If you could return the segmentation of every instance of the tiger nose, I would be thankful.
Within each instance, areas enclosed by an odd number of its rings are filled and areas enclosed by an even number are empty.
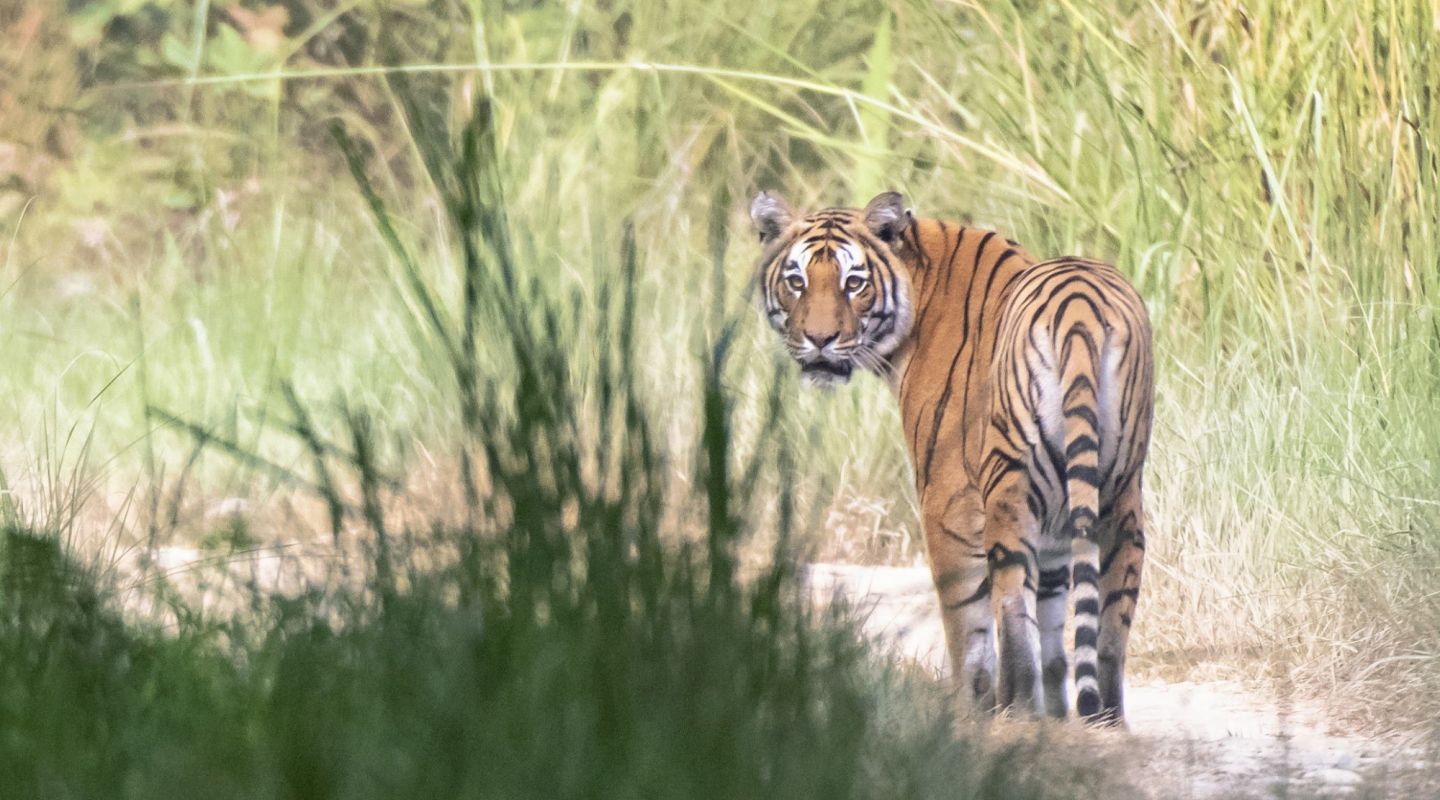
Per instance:
[[[806,338],[811,342],[816,349],[823,349],[824,347],[837,339],[839,334],[837,333],[814,335],[816,334],[806,334]]]

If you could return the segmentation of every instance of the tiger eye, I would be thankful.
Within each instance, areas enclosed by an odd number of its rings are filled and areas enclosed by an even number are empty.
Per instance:
[[[858,291],[866,285],[867,281],[863,276],[853,275],[847,279],[845,286],[846,290],[850,292],[854,292]]]
[[[794,291],[799,292],[804,289],[805,283],[803,279],[798,275],[791,275],[786,278],[787,286]]]

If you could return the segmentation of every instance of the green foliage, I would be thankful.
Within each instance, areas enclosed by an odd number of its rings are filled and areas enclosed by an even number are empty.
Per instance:
[[[473,121],[454,137],[441,130],[423,144],[461,246],[467,300],[449,323],[437,313],[432,331],[449,343],[459,385],[451,399],[467,409],[467,442],[490,486],[466,527],[398,537],[376,497],[385,490],[374,465],[377,431],[363,411],[346,410],[347,447],[321,439],[297,400],[292,430],[309,444],[318,474],[345,473],[361,486],[358,509],[335,496],[336,513],[367,529],[365,584],[349,590],[344,568],[299,597],[253,595],[243,617],[214,621],[180,607],[174,631],[123,621],[112,603],[48,538],[8,528],[0,539],[0,778],[14,796],[278,798],[563,797],[663,798],[854,797],[1040,798],[1099,789],[1098,772],[1083,770],[1060,782],[1021,748],[990,756],[955,738],[940,705],[907,705],[898,676],[871,665],[851,631],[804,610],[788,559],[777,558],[743,581],[736,548],[751,526],[741,479],[733,478],[722,340],[710,356],[702,403],[701,455],[704,546],[685,546],[661,518],[671,504],[667,454],[628,363],[637,321],[634,242],[624,248],[616,308],[603,314],[595,352],[581,354],[553,321],[563,308],[546,295],[540,269],[521,267],[512,254],[489,105],[482,102]],[[499,314],[515,377],[502,385],[477,362],[468,338],[488,314]],[[598,370],[599,404],[587,403],[574,376],[584,364]],[[356,172],[383,230],[397,227],[357,163]],[[446,564],[422,570],[423,551],[458,553]],[[397,236],[390,240],[400,261],[413,260]]]
[[[797,541],[831,557],[910,561],[921,551],[895,403],[876,380],[823,396],[798,390],[762,322],[744,315],[752,250],[735,245],[727,273],[714,274],[710,230],[747,231],[742,200],[771,187],[803,207],[864,202],[875,188],[902,188],[918,213],[999,228],[1037,254],[1074,253],[1116,261],[1145,293],[1157,328],[1159,413],[1147,482],[1153,544],[1135,643],[1139,670],[1170,661],[1231,664],[1238,675],[1290,673],[1310,689],[1349,680],[1359,714],[1435,716],[1434,691],[1396,692],[1395,685],[1432,687],[1440,669],[1433,578],[1440,543],[1440,428],[1431,412],[1440,380],[1435,87],[1440,86],[1434,4],[1403,0],[1344,3],[862,2],[727,3],[723,11],[677,0],[558,3],[314,4],[295,3],[280,48],[258,62],[204,60],[226,28],[244,34],[226,6],[179,2],[128,7],[103,27],[96,49],[0,47],[0,145],[22,140],[18,157],[0,147],[0,317],[0,398],[24,427],[4,469],[19,504],[29,506],[45,438],[31,420],[92,424],[111,495],[123,496],[139,477],[206,496],[268,496],[289,484],[210,456],[191,457],[189,437],[150,436],[157,405],[284,465],[308,462],[307,447],[269,427],[290,383],[299,398],[345,397],[399,444],[381,448],[397,474],[416,474],[476,431],[484,394],[455,402],[483,374],[501,391],[524,377],[506,330],[545,340],[552,325],[589,349],[624,285],[637,311],[624,363],[655,414],[654,440],[678,483],[698,481],[705,372],[697,358],[734,318],[725,370],[732,453],[748,461],[772,424],[793,440],[796,505]],[[477,285],[447,199],[475,190],[438,173],[428,141],[446,141],[476,94],[488,94],[518,266],[541,279],[548,305],[500,307],[466,331],[464,310]],[[355,144],[351,152],[395,215],[387,236],[371,231],[328,133],[338,120]],[[770,464],[741,496],[776,506],[779,470]],[[582,396],[599,398],[601,369],[567,361]],[[180,513],[171,533],[182,540],[211,529]],[[612,255],[625,247],[622,219],[632,219],[633,265]],[[385,79],[364,70],[403,63],[416,71]],[[63,117],[32,98],[65,97]],[[715,196],[733,197],[728,217],[711,208]],[[288,538],[256,521],[253,536]],[[188,66],[212,82],[188,86]]]
[[[897,786],[918,797],[1060,797],[1022,749],[991,757],[952,739],[941,717],[900,695],[881,700],[874,688],[898,679],[869,669],[849,635],[817,629],[775,592],[784,584],[715,587],[689,558],[642,550],[645,569],[593,552],[584,573],[562,589],[525,583],[525,573],[501,567],[484,580],[460,570],[419,576],[383,603],[330,591],[289,600],[260,598],[245,621],[222,625],[188,616],[171,632],[123,623],[43,537],[6,531],[6,604],[0,616],[0,716],[0,777],[12,797],[146,798],[173,792],[217,798],[602,797],[889,797]],[[25,560],[32,582],[15,583],[16,561]],[[526,592],[501,594],[493,579],[507,579]],[[48,594],[36,592],[36,578],[56,587]]]

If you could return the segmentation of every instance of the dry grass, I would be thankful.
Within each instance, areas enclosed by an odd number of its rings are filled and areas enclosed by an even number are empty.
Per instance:
[[[638,253],[636,379],[652,396],[676,484],[693,482],[702,344],[737,319],[727,386],[735,400],[735,453],[750,456],[777,383],[786,434],[803,443],[793,471],[818,558],[912,564],[921,552],[894,402],[875,380],[824,397],[800,392],[762,324],[747,312],[750,250],[733,244],[725,272],[713,271],[711,228],[746,232],[742,199],[761,186],[782,189],[800,206],[862,202],[876,180],[905,190],[920,212],[999,227],[1037,253],[1076,253],[1113,260],[1142,288],[1157,324],[1159,414],[1148,486],[1154,536],[1136,647],[1151,670],[1279,676],[1369,727],[1409,724],[1440,715],[1440,605],[1432,587],[1440,559],[1437,288],[1428,266],[1440,262],[1436,151],[1434,8],[1417,0],[1235,4],[1065,2],[1021,8],[967,2],[898,4],[879,14],[866,4],[728,6],[726,16],[633,0],[593,9],[536,8],[492,26],[458,14],[442,36],[420,16],[402,20],[429,48],[366,56],[417,65],[405,84],[444,119],[477,87],[492,86],[509,166],[509,210],[567,330],[584,330],[615,277],[621,218],[634,218]],[[381,420],[385,465],[405,474],[416,512],[454,513],[453,443],[464,425],[446,399],[453,383],[396,266],[349,187],[334,180],[338,154],[312,134],[333,116],[371,147],[369,161],[442,304],[460,305],[460,262],[409,134],[386,102],[397,90],[377,74],[339,67],[307,78],[298,60],[280,102],[246,96],[254,76],[190,87],[172,73],[146,85],[84,88],[85,107],[133,112],[132,128],[98,112],[81,118],[84,145],[45,165],[24,221],[6,193],[0,249],[0,400],[23,425],[5,446],[3,468],[31,513],[65,492],[33,488],[32,478],[68,474],[76,457],[61,446],[72,429],[94,434],[81,484],[94,496],[74,528],[96,542],[146,540],[153,520],[171,521],[176,539],[202,541],[216,533],[204,509],[228,496],[251,501],[250,536],[277,541],[328,529],[323,509],[284,510],[293,486],[213,454],[191,462],[192,442],[144,413],[154,405],[205,426],[298,473],[310,465],[303,448],[277,430],[284,381],[319,408],[342,394]],[[0,83],[0,98],[73,92],[73,75],[28,57]],[[69,116],[0,115],[29,141]],[[14,42],[39,41],[16,26],[41,6],[23,2],[0,26]],[[869,26],[835,21],[890,18],[888,45]],[[755,483],[757,507],[773,500],[775,473]],[[180,100],[190,94],[205,114],[181,120]],[[495,368],[504,353],[481,342],[480,358]],[[467,73],[480,60],[504,69]]]

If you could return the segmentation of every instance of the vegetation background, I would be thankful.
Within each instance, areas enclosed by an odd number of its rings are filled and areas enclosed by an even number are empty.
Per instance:
[[[372,605],[394,572],[387,534],[429,531],[436,539],[405,554],[466,553],[466,536],[504,544],[402,581],[416,609],[449,609],[468,592],[504,607],[529,573],[513,575],[517,495],[545,491],[558,509],[536,531],[655,536],[654,557],[707,565],[743,537],[733,569],[672,589],[688,598],[715,583],[753,600],[745,573],[784,575],[790,557],[908,565],[924,557],[894,404],[877,379],[826,394],[801,391],[751,307],[747,197],[776,188],[802,208],[860,203],[888,187],[904,191],[918,213],[999,228],[1038,254],[1078,254],[1113,261],[1141,288],[1156,324],[1159,408],[1147,488],[1153,542],[1133,656],[1139,674],[1244,677],[1324,700],[1346,724],[1369,730],[1430,726],[1440,711],[1440,415],[1440,109],[1440,11],[1423,0],[1312,2],[1017,0],[1010,2],[491,2],[487,0],[2,0],[0,33],[0,401],[13,422],[0,444],[4,520],[16,541],[57,541],[88,570],[61,583],[126,599],[158,582],[122,566],[163,546],[189,546],[221,561],[273,543],[361,544],[361,586],[282,613],[256,593],[249,623],[166,596],[170,629],[134,629],[66,593],[63,603],[130,663],[148,652],[148,681],[192,689],[246,759],[189,754],[158,767],[122,760],[23,773],[40,795],[142,795],[165,776],[220,769],[256,795],[353,796],[356,788],[276,768],[283,730],[243,711],[249,702],[318,707],[314,694],[281,692],[263,663],[322,664],[411,648],[453,665],[444,638],[393,626]],[[73,689],[29,693],[45,670],[0,678],[0,710],[38,725]],[[116,706],[95,742],[167,740],[153,728],[125,728],[154,698],[127,678],[134,706]],[[12,654],[80,623],[6,617]],[[407,737],[331,747],[334,775]],[[355,638],[297,645],[280,633],[348,620]],[[884,703],[856,716],[854,748],[888,724]],[[834,656],[845,679],[892,687],[858,657]],[[336,679],[352,700],[404,679],[398,661],[373,684]],[[894,763],[959,745],[916,732]],[[36,734],[32,763],[62,765],[75,753]],[[433,721],[422,703],[377,724],[393,732]],[[584,572],[597,555],[561,548],[540,560]],[[744,629],[743,602],[695,629]],[[521,784],[435,784],[514,796]],[[494,747],[491,734],[461,726],[466,747]],[[503,427],[542,410],[541,432]],[[361,711],[344,705],[334,725],[360,725]],[[637,399],[622,413],[609,403],[622,386]],[[842,791],[865,794],[878,765]],[[557,484],[536,464],[574,473]],[[599,779],[577,766],[572,788]]]

